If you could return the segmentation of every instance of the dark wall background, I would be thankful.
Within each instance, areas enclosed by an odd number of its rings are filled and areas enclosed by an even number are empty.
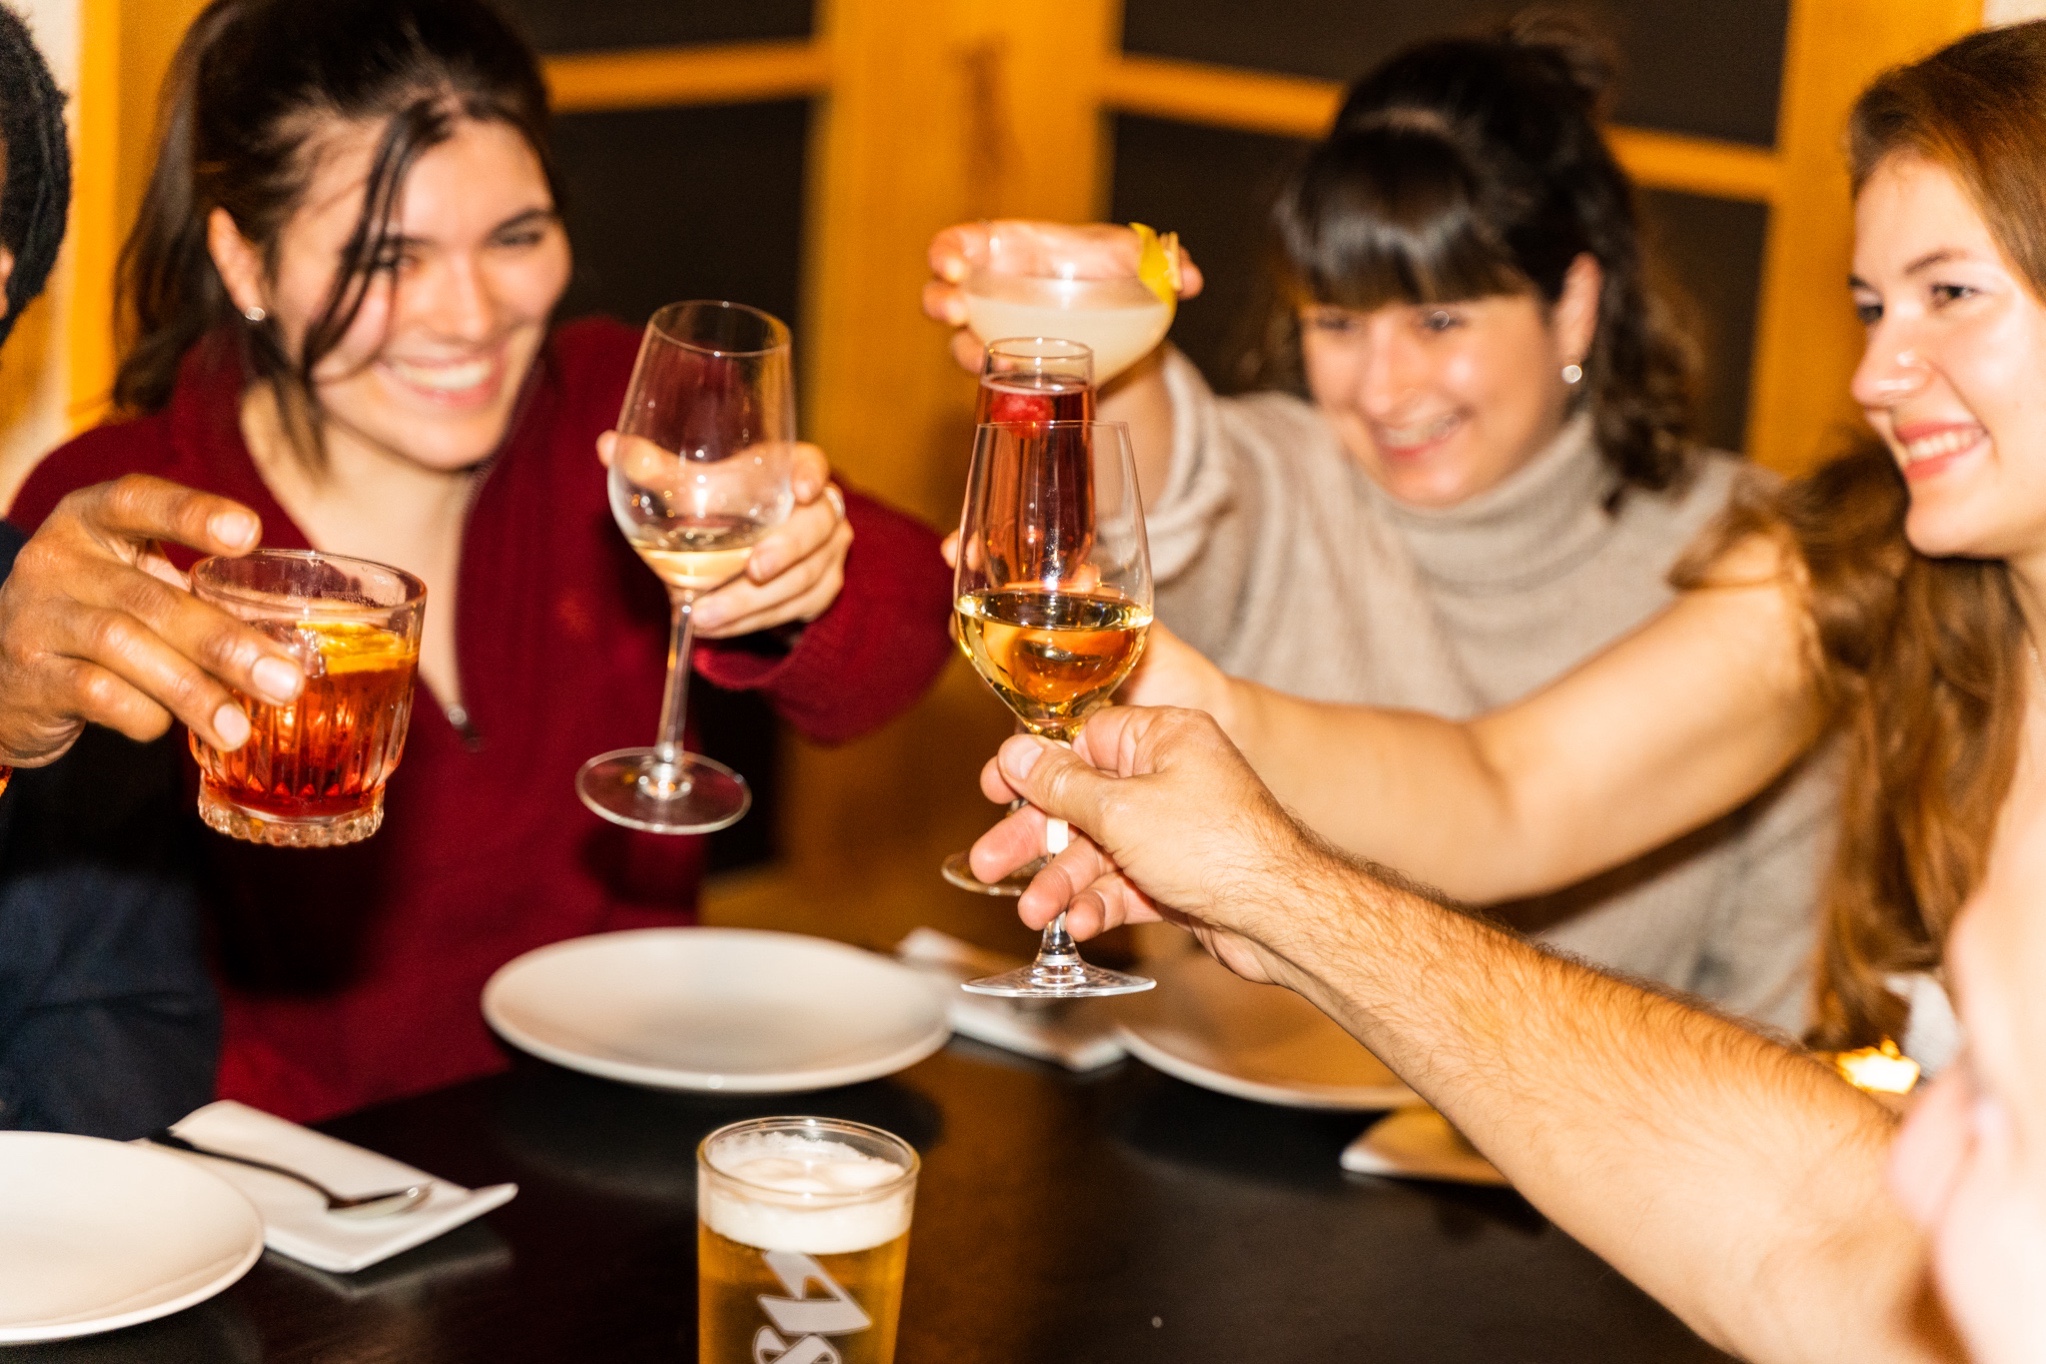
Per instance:
[[[1789,0],[1589,0],[1574,7],[1592,16],[1616,41],[1625,69],[1617,115],[1625,123],[1768,145],[1773,142]],[[1263,0],[1125,0],[1124,51],[1348,81],[1411,42],[1497,20],[1515,7],[1486,0]]]
[[[496,0],[523,26],[534,45],[545,52],[574,52],[626,48],[808,37],[814,25],[812,0]]]
[[[1241,388],[1243,356],[1258,342],[1265,240],[1262,216],[1279,178],[1305,142],[1136,116],[1112,120],[1111,217],[1177,229],[1205,268],[1209,292],[1183,307],[1173,337],[1220,389]],[[1629,0],[1625,3],[1578,4],[1613,38],[1621,63],[1616,112],[1622,123],[1763,145],[1774,141],[1788,0]],[[1348,81],[1408,44],[1497,21],[1512,8],[1489,0],[1263,0],[1125,0],[1125,51]],[[1650,190],[1640,197],[1642,220],[1657,274],[1703,350],[1700,434],[1722,448],[1739,449],[1745,428],[1753,332],[1767,222],[1765,206]]]
[[[701,297],[728,298],[762,308],[797,326],[809,104],[801,100],[771,103],[573,114],[557,118],[553,142],[577,264],[563,315],[603,312],[639,325],[656,308],[670,301]]]

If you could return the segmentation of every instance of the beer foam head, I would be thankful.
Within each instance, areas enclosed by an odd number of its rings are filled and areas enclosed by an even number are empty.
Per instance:
[[[699,1213],[707,1227],[727,1239],[760,1248],[819,1254],[847,1253],[881,1245],[905,1233],[910,1225],[914,1185],[903,1180],[908,1171],[896,1162],[869,1155],[839,1141],[789,1131],[741,1133],[718,1141],[708,1154],[709,1171],[699,1170]]]

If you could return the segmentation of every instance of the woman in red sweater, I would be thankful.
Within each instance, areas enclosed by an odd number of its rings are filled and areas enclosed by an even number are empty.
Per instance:
[[[289,852],[195,834],[216,926],[225,1021],[219,1093],[307,1121],[486,1071],[501,1063],[477,1009],[480,990],[494,968],[537,944],[615,927],[687,921],[705,856],[702,840],[629,833],[586,812],[572,787],[578,765],[593,754],[646,741],[660,709],[668,612],[664,593],[612,524],[595,447],[620,407],[638,335],[608,322],[549,327],[571,263],[546,158],[544,89],[531,52],[481,0],[214,0],[180,50],[165,141],[123,268],[139,326],[116,392],[135,419],[99,427],[51,455],[17,497],[11,519],[32,530],[68,491],[139,471],[236,499],[261,518],[263,544],[352,554],[408,568],[430,587],[418,702],[381,833],[346,849]],[[832,742],[873,727],[916,699],[946,658],[949,578],[928,528],[854,494],[833,495],[820,453],[798,474],[798,510],[753,556],[745,578],[701,600],[696,669],[718,685],[761,689],[805,735]]]

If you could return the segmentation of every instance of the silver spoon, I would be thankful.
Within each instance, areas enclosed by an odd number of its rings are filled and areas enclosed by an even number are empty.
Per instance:
[[[302,1173],[262,1161],[198,1146],[167,1128],[147,1137],[150,1142],[185,1152],[240,1164],[287,1177],[314,1190],[323,1196],[330,1214],[355,1218],[376,1218],[406,1213],[426,1201],[432,1191],[430,1182],[382,1192],[354,1196],[340,1195]]]

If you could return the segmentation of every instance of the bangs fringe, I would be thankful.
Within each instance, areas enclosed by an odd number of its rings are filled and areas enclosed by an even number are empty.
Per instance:
[[[1536,285],[1518,266],[1509,245],[1498,237],[1478,200],[1479,187],[1444,134],[1418,122],[1402,121],[1345,133],[1320,146],[1301,168],[1293,191],[1280,197],[1276,219],[1282,289],[1292,307],[1319,305],[1368,311],[1392,304],[1443,303],[1534,292]]]

